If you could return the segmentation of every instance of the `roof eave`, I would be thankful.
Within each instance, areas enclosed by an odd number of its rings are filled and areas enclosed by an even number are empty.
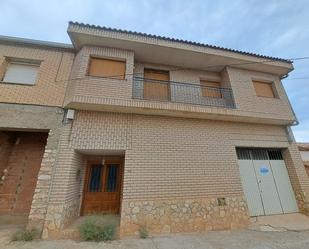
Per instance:
[[[224,66],[231,66],[248,70],[259,71],[279,75],[277,76],[287,75],[293,68],[292,62],[273,59],[266,57],[256,56],[249,54],[227,50],[221,48],[198,45],[169,39],[164,39],[155,37],[150,37],[128,32],[95,27],[88,25],[82,25],[74,23],[70,23],[68,29],[68,33],[75,48],[77,50],[84,46],[96,46],[111,47],[134,51],[135,57],[138,61],[148,62],[152,62],[156,64],[164,64],[187,68],[206,70],[216,70],[212,68],[210,69],[208,64]],[[164,56],[168,57],[166,52],[170,52],[169,59],[164,60]],[[201,69],[201,65],[206,66],[207,69]],[[210,62],[212,57],[216,62]],[[217,71],[223,69],[218,66]],[[194,63],[193,58],[198,66],[194,65]],[[156,60],[156,57],[162,56]],[[185,66],[180,64],[186,64]]]
[[[95,31],[92,35],[100,35],[99,31],[105,32],[122,34],[132,38],[134,37],[143,37],[146,43],[148,39],[154,39],[158,41],[164,41],[173,43],[178,44],[184,44],[189,46],[193,46],[197,48],[207,48],[221,51],[230,52],[234,54],[239,54],[248,56],[256,58],[265,59],[271,61],[276,61],[291,64],[294,62],[292,60],[275,57],[267,56],[244,51],[221,47],[207,44],[190,41],[166,37],[137,32],[118,29],[110,28],[102,26],[91,25],[82,23],[75,22],[69,21],[68,31],[69,37],[71,32],[78,32],[85,31],[86,29]],[[74,40],[72,42],[74,45]],[[72,41],[72,36],[71,39]]]
[[[14,45],[20,45],[25,46],[36,47],[52,49],[63,50],[71,52],[73,52],[75,47],[70,44],[61,43],[55,42],[44,41],[40,40],[30,39],[17,37],[5,36],[0,35],[0,42],[1,44]]]

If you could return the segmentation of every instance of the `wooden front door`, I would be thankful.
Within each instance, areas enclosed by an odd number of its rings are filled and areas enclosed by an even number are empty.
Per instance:
[[[0,187],[0,214],[21,215],[29,215],[31,207],[34,192],[36,187],[38,174],[40,169],[48,134],[47,133],[31,132],[3,132],[9,138],[9,142],[0,141],[0,154],[5,155],[5,158],[1,158]]]
[[[93,214],[118,214],[120,207],[120,197],[122,186],[123,165],[122,160],[105,160],[104,166],[101,161],[88,161],[85,178],[84,195],[82,209],[82,215]]]

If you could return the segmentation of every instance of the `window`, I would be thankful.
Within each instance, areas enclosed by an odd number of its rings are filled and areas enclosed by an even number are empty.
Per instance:
[[[144,99],[155,100],[165,100],[165,101],[169,99],[169,72],[167,71],[156,70],[150,69],[145,69],[144,72]]]
[[[91,57],[90,62],[88,74],[91,76],[104,77],[108,78],[121,79],[125,79],[126,63],[125,61],[121,61],[108,59],[97,58]]]
[[[34,85],[38,74],[39,68],[39,63],[35,63],[19,62],[9,61],[7,65],[5,73],[2,80],[4,82],[10,83],[14,83],[30,85]]]
[[[90,175],[89,186],[88,191],[91,192],[100,192],[101,190],[102,185],[101,178],[102,171],[103,167],[102,165],[92,165],[90,169]]]
[[[254,80],[252,81],[256,92],[256,95],[260,97],[264,97],[275,98],[275,92],[274,94],[273,84],[269,82],[268,84],[267,82],[255,81]]]
[[[106,192],[116,192],[117,188],[117,183],[118,169],[118,165],[108,165],[107,168],[106,186]]]
[[[220,88],[221,86],[220,82],[213,81],[201,80],[200,79],[200,83],[202,87],[202,96],[205,97],[218,98],[222,98],[221,88]]]

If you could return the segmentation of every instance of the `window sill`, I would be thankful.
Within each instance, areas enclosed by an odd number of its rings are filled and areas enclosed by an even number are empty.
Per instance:
[[[281,99],[278,97],[274,97],[260,96],[256,95],[256,97],[260,98],[273,99]]]
[[[95,76],[90,75],[86,75],[87,78],[92,78],[96,79],[109,80],[121,81],[125,82],[129,80],[127,78],[123,79],[116,78],[112,77]]]
[[[223,97],[219,97],[207,96],[201,96],[204,98],[217,99],[225,99]]]
[[[27,86],[35,86],[36,84],[35,83],[31,84],[33,83],[20,83],[14,82],[0,81],[0,84],[10,85],[14,85]]]

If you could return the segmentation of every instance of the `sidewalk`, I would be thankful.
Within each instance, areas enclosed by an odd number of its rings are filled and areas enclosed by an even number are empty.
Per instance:
[[[309,248],[309,231],[294,232],[290,231],[278,232],[266,232],[247,230],[239,230],[237,231],[219,231],[196,234],[176,235],[164,236],[145,239],[125,239],[108,243],[82,242],[77,242],[70,240],[37,241],[29,242],[12,242],[0,248],[7,249],[72,249],[97,249],[101,248],[106,249],[269,249],[304,249]]]
[[[303,214],[299,213],[293,213],[289,214],[283,214],[277,215],[263,216],[251,218],[251,224],[248,228],[252,230],[263,231],[278,231],[276,232],[285,231],[293,231],[297,232],[302,231],[309,231],[309,217]]]

